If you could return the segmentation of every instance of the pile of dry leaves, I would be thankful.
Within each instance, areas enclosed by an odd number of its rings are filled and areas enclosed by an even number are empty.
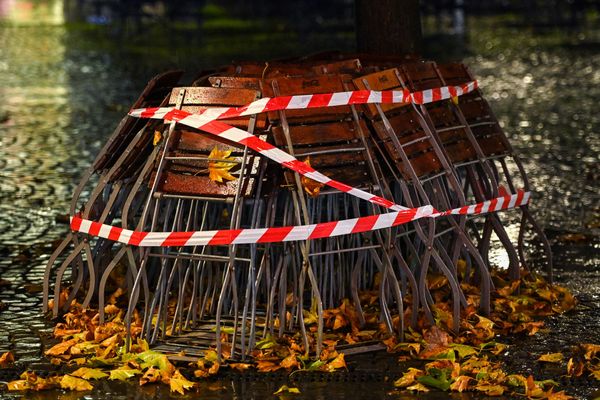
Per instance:
[[[126,327],[123,321],[124,310],[117,305],[123,294],[121,290],[114,293],[105,309],[108,321],[100,326],[97,310],[82,309],[75,301],[61,323],[55,326],[54,337],[61,341],[45,352],[53,364],[64,366],[64,375],[43,378],[32,372],[22,373],[21,379],[8,383],[8,390],[42,390],[56,388],[71,390],[89,390],[93,388],[91,381],[98,379],[137,380],[140,384],[161,383],[170,385],[171,391],[182,393],[197,387],[196,381],[216,376],[223,369],[247,370],[254,369],[262,372],[303,370],[331,372],[347,368],[343,352],[336,350],[338,346],[376,340],[380,340],[400,363],[410,360],[421,360],[422,368],[410,368],[393,385],[399,390],[423,392],[433,390],[464,392],[474,391],[491,396],[518,394],[531,398],[566,399],[571,398],[557,389],[557,383],[551,380],[538,381],[532,376],[509,374],[503,370],[502,355],[508,347],[494,340],[500,335],[533,335],[544,328],[543,317],[568,311],[575,306],[576,300],[568,290],[558,285],[550,285],[541,278],[526,274],[519,281],[505,282],[503,273],[496,271],[494,276],[496,291],[493,301],[493,312],[487,317],[477,314],[478,287],[462,284],[469,305],[462,313],[460,334],[450,333],[453,325],[449,291],[444,277],[432,275],[428,283],[436,305],[433,309],[436,321],[436,326],[429,326],[423,317],[419,320],[417,329],[410,328],[401,342],[398,337],[389,335],[379,318],[377,290],[362,293],[361,301],[366,323],[362,325],[351,301],[346,300],[337,308],[324,311],[326,331],[324,349],[318,357],[305,350],[300,334],[277,337],[268,336],[258,342],[251,361],[242,363],[231,359],[227,340],[223,340],[223,364],[219,363],[215,350],[207,350],[203,358],[192,364],[174,365],[166,355],[150,350],[148,344],[140,338],[141,320],[135,311],[131,330],[132,344],[126,352]],[[576,377],[588,374],[600,380],[600,345],[582,344],[573,350],[567,362],[562,352],[541,356],[538,362],[567,363],[563,374]],[[313,346],[317,319],[314,310],[306,310],[304,317]],[[14,362],[10,352],[0,356],[0,367]],[[405,320],[410,321],[410,296],[407,296]],[[285,386],[279,390],[288,393],[297,393],[298,389]],[[229,332],[225,327],[222,339],[226,339]]]

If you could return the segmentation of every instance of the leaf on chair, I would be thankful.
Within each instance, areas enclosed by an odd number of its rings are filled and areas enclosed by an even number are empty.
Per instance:
[[[301,179],[301,183],[305,191],[309,196],[313,197],[317,197],[319,195],[321,188],[325,185],[321,183],[309,178],[302,176]],[[311,166],[310,161],[310,157],[307,157],[304,163],[310,167]]]
[[[229,157],[232,151],[230,150],[220,150],[216,145],[209,154],[209,158],[212,159],[208,164],[209,175],[209,179],[215,182],[223,183],[223,179],[230,180],[238,179],[228,172],[237,164],[234,157]],[[224,160],[222,161],[213,161],[215,160]]]

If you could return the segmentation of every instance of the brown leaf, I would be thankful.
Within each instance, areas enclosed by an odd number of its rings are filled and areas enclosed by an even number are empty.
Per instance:
[[[0,357],[0,368],[5,368],[7,367],[15,361],[15,360],[13,355],[11,351],[3,353]]]
[[[56,356],[64,354],[68,352],[72,346],[73,346],[79,342],[79,340],[75,338],[68,340],[58,344],[54,346],[45,352],[45,355],[52,356]]]
[[[495,384],[491,384],[486,382],[482,382],[473,387],[475,388],[475,389],[484,393],[489,396],[500,396],[504,393],[505,387],[500,385]]]
[[[584,370],[584,366],[583,362],[579,361],[574,361],[574,359],[570,358],[567,365],[567,375],[573,377],[578,377],[582,375]]]
[[[272,372],[280,369],[283,368],[280,363],[275,363],[275,362],[259,360],[258,362],[257,360],[257,369],[261,372]]]
[[[308,195],[312,197],[316,197],[319,195],[320,191],[325,185],[312,179],[302,176],[301,179],[301,183],[305,191]],[[310,161],[310,157],[307,157],[304,163],[310,167],[311,165]]]
[[[290,369],[299,367],[299,362],[295,353],[292,353],[281,361],[281,366],[286,369]]]
[[[475,379],[468,376],[462,375],[457,377],[456,377],[454,382],[450,385],[450,390],[455,391],[462,392],[469,389],[469,385],[470,381]]]
[[[163,375],[159,368],[154,367],[150,367],[140,378],[139,382],[140,386],[144,385],[148,383],[153,383],[162,381],[163,377]]]

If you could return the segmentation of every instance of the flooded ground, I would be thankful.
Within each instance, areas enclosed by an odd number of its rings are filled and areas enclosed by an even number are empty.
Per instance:
[[[44,266],[54,245],[68,230],[56,218],[66,213],[72,190],[80,176],[149,78],[165,69],[178,66],[193,72],[235,59],[260,59],[302,54],[329,49],[352,50],[354,37],[347,31],[291,33],[276,29],[258,32],[241,30],[225,35],[216,30],[193,34],[185,30],[140,31],[134,40],[119,41],[104,27],[66,26],[61,19],[61,11],[51,7],[36,15],[34,9],[17,19],[0,20],[0,353],[11,349],[17,358],[19,368],[49,369],[42,356],[43,340],[52,325],[42,317],[40,287]],[[549,369],[543,370],[533,361],[542,353],[564,350],[580,342],[600,342],[600,116],[596,108],[600,101],[600,31],[584,26],[572,32],[553,31],[536,32],[505,17],[470,19],[465,39],[436,34],[428,40],[432,58],[464,58],[479,79],[482,88],[517,151],[522,155],[534,193],[531,207],[552,240],[556,263],[556,279],[574,290],[581,303],[575,312],[550,320],[551,331],[523,340],[515,340],[508,357],[510,370],[559,380],[569,393],[588,398],[599,389],[599,383],[585,380],[571,381],[558,377],[562,372]],[[392,380],[401,374],[393,361],[381,355],[368,355],[349,363],[349,374],[296,375],[302,398],[319,399],[413,397],[392,393]],[[207,383],[201,390],[203,398],[266,398],[288,379],[285,375],[245,374]],[[134,385],[103,382],[91,394],[60,394],[62,399],[138,399],[169,398],[167,387],[138,388]],[[14,379],[16,370],[0,370],[0,381]],[[59,393],[26,395],[32,399],[52,399]],[[447,394],[433,394],[427,398],[447,398]],[[502,264],[502,253],[496,261]]]

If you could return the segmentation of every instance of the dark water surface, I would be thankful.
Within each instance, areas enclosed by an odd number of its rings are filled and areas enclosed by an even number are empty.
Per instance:
[[[194,72],[235,59],[260,59],[302,54],[329,49],[352,50],[353,38],[349,32],[295,33],[269,29],[258,33],[243,31],[226,35],[213,32],[197,33],[171,29],[140,31],[134,39],[120,40],[110,36],[110,29],[62,24],[61,11],[51,7],[55,2],[39,2],[51,4],[46,11],[0,21],[0,352],[12,350],[21,367],[44,368],[42,340],[52,325],[42,317],[40,287],[44,266],[56,241],[65,235],[68,227],[55,221],[56,216],[67,213],[71,192],[82,173],[145,84],[155,74],[173,66]],[[466,40],[442,38],[430,44],[433,51],[447,40],[442,59],[458,53],[471,67],[516,150],[521,154],[535,193],[531,207],[553,241],[558,280],[575,290],[582,303],[574,313],[550,320],[553,333],[539,335],[512,345],[509,368],[518,372],[554,377],[557,371],[542,371],[530,361],[549,351],[561,351],[578,342],[600,342],[600,112],[600,31],[584,27],[571,33],[552,31],[533,33],[528,28],[507,24],[504,16],[470,21]],[[332,381],[314,382],[322,377],[305,377],[298,382],[303,397],[312,399],[381,398],[392,390],[389,380],[399,375],[387,361],[371,355],[354,364],[358,372],[345,376],[324,377]],[[201,398],[268,398],[282,383],[279,377],[249,375],[207,384],[201,390]],[[26,399],[88,399],[169,398],[167,387],[138,388],[132,385],[104,382],[90,394],[65,393],[27,394]],[[569,392],[586,398],[599,388],[597,382],[562,382]],[[0,381],[14,379],[10,371],[0,372]],[[499,251],[494,260],[503,265],[505,256]],[[447,398],[447,394],[432,394],[426,398]],[[392,393],[391,398],[414,398]],[[0,394],[18,399],[21,394]],[[584,234],[576,237],[567,235],[574,232]]]

